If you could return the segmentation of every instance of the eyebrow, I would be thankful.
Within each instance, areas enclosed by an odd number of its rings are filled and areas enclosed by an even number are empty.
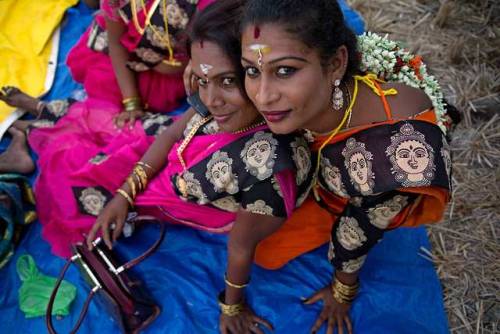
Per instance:
[[[267,62],[267,63],[271,64],[279,62],[285,60],[295,60],[306,63],[309,63],[309,61],[303,58],[295,56],[285,56],[283,57],[277,58]],[[250,64],[255,64],[253,61],[249,60],[244,57],[242,57],[242,60]]]

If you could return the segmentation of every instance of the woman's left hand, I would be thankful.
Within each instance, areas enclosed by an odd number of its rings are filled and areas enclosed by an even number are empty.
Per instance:
[[[220,333],[223,334],[265,334],[258,326],[261,325],[267,328],[272,331],[273,329],[272,325],[267,321],[265,319],[261,318],[254,313],[247,305],[244,310],[240,314],[233,316],[229,316],[221,314],[219,323]]]
[[[327,334],[333,334],[335,326],[337,326],[339,334],[344,334],[344,322],[347,329],[347,334],[353,334],[352,326],[349,315],[350,304],[345,304],[337,302],[333,297],[331,285],[330,284],[318,291],[304,302],[304,304],[309,305],[313,304],[321,300],[323,301],[323,309],[311,330],[311,333],[315,333],[320,329],[324,322],[327,322]]]

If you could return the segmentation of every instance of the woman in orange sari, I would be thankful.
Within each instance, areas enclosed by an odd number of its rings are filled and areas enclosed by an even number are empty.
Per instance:
[[[321,289],[307,300],[306,305],[323,300],[323,309],[312,329],[316,333],[325,322],[330,334],[336,326],[342,334],[345,328],[352,334],[352,326],[348,312],[359,288],[358,274],[371,248],[382,239],[385,231],[403,226],[416,226],[440,221],[450,196],[450,155],[444,132],[444,105],[435,83],[420,66],[418,58],[409,60],[399,49],[376,35],[367,35],[362,45],[377,49],[389,45],[389,50],[365,54],[361,68],[356,36],[345,26],[341,10],[335,0],[315,0],[306,2],[293,0],[276,2],[264,0],[249,0],[243,21],[242,44],[242,62],[246,70],[246,91],[274,133],[284,134],[302,129],[309,135],[314,153],[313,165],[316,169],[315,181],[309,198],[278,232],[260,244],[257,257],[261,264],[272,248],[274,257],[265,264],[269,268],[278,268],[295,256],[330,241],[329,258],[335,269],[331,284]],[[406,83],[385,83],[379,76]],[[409,86],[416,79],[423,90]],[[378,75],[364,73],[365,69],[374,69]]]

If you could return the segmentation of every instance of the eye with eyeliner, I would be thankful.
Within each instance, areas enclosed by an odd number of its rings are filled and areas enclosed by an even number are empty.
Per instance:
[[[250,78],[256,78],[258,76],[259,72],[259,71],[256,67],[252,66],[245,66],[244,69],[245,75]]]
[[[296,73],[298,69],[294,67],[288,66],[279,66],[276,70],[276,76],[279,78],[286,78],[291,76]]]
[[[195,79],[196,81],[200,87],[204,87],[208,85],[208,80],[206,78],[200,77],[195,75]]]
[[[236,78],[232,77],[222,77],[221,80],[221,86],[224,88],[231,88],[236,86]]]

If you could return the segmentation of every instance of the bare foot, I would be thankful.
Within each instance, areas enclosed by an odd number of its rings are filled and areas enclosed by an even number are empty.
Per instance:
[[[17,173],[26,174],[30,173],[34,171],[35,167],[34,163],[29,154],[27,143],[26,135],[21,131],[15,128],[11,127],[8,131],[12,136],[12,141],[7,149],[4,153],[0,155],[0,172],[6,172],[8,173],[13,172]]]
[[[38,115],[37,106],[40,101],[37,99],[26,94],[17,88],[10,86],[5,86],[0,89],[0,100],[5,102],[7,104],[12,107],[19,108],[23,109],[37,116]]]

